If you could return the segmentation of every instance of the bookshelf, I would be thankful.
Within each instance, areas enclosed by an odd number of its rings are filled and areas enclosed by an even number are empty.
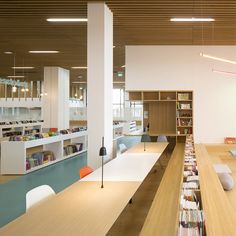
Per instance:
[[[149,127],[148,131],[151,136],[157,136],[161,134],[168,136],[175,136],[177,142],[185,142],[185,137],[189,134],[193,134],[193,91],[179,90],[174,91],[129,91],[129,101],[139,101],[143,102],[143,128],[147,129],[148,125]]]
[[[197,235],[202,236],[206,235],[205,228],[205,218],[203,210],[202,202],[201,197],[201,188],[199,180],[198,169],[198,165],[195,153],[194,142],[192,135],[187,135],[186,138],[184,156],[184,162],[182,182],[182,187],[180,199],[179,214],[179,221],[178,234],[179,236],[188,235]]]
[[[68,134],[62,134],[55,136],[35,140],[27,141],[3,141],[1,144],[1,174],[26,174],[31,172],[42,168],[55,163],[69,158],[77,155],[87,150],[87,131],[81,131],[77,132]],[[46,152],[46,151],[54,153],[54,158],[44,163],[32,167],[27,169],[27,160],[33,153]],[[64,148],[67,146],[78,143],[82,145],[81,150],[74,152],[73,150],[69,154],[65,152]]]
[[[119,138],[123,137],[124,123],[119,123],[117,124],[113,124],[113,140],[119,139]]]
[[[14,121],[10,122],[2,122],[2,124],[0,126],[0,138],[9,137],[13,135],[24,135],[29,134],[35,132],[41,132],[43,123],[43,121],[31,121],[31,123],[28,121]]]

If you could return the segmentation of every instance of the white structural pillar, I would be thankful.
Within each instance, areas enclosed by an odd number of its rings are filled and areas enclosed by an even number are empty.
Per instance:
[[[88,109],[87,110],[88,134],[88,165],[95,169],[101,166],[101,157],[99,157],[99,152],[102,142],[102,137],[104,137],[105,145],[108,154],[107,159],[112,157],[113,135],[112,99],[113,64],[113,15],[104,2],[88,2],[88,15],[87,50],[88,69],[87,78],[88,85],[87,98]]]
[[[64,129],[69,129],[69,70],[64,69],[59,67],[44,67],[44,76],[42,96],[42,108],[44,124],[44,128],[58,128],[59,130]]]

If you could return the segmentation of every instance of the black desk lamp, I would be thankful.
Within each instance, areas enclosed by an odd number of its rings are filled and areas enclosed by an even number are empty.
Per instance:
[[[103,170],[104,160],[104,156],[108,155],[107,154],[106,148],[104,146],[104,136],[102,139],[102,147],[100,148],[99,155],[100,156],[102,157],[102,179],[101,188],[104,188],[103,183]]]
[[[147,142],[151,142],[151,139],[149,135],[147,134],[143,134],[141,138],[141,142],[144,142],[144,151],[146,151],[146,147],[145,143]]]

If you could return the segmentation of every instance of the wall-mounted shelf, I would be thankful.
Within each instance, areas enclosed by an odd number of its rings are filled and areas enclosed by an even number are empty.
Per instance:
[[[168,133],[175,134],[176,138],[176,141],[178,141],[177,136],[185,136],[188,134],[192,134],[193,130],[193,91],[134,91],[130,91],[129,94],[130,100],[139,98],[142,103],[143,101],[143,128],[149,131],[149,134],[162,134],[168,136]]]

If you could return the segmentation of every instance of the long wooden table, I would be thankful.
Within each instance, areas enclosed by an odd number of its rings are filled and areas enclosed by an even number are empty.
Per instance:
[[[0,229],[0,235],[9,236],[43,236],[47,235],[54,236],[63,236],[67,235],[74,236],[92,235],[101,236],[106,234],[141,184],[143,180],[150,170],[150,162],[148,169],[146,165],[146,174],[133,181],[131,181],[119,178],[115,181],[111,179],[104,182],[104,189],[100,188],[100,181],[94,181],[90,180],[77,182],[55,196],[48,199],[43,203],[32,208],[28,212],[7,225]],[[123,159],[124,163],[127,163],[127,159],[131,158],[133,163],[139,163],[142,168],[145,154],[147,159],[155,157],[157,160],[166,147],[168,143],[155,143],[154,150],[159,152],[151,153],[138,153],[135,158],[135,152],[130,151],[130,154],[121,155],[119,161]],[[107,165],[116,164],[118,159],[114,159],[114,160],[106,164]],[[133,148],[133,150],[137,150],[138,146]],[[99,169],[93,173],[99,173]],[[102,177],[97,175],[97,179]]]
[[[149,236],[153,235],[160,236],[177,236],[178,232],[178,221],[180,197],[181,188],[184,157],[184,144],[177,143],[169,162],[166,170],[156,194],[153,202],[146,219],[140,235],[143,236]]]
[[[218,177],[213,167],[213,163],[209,155],[205,145],[201,144],[197,144],[195,147],[199,173],[201,193],[203,208],[205,214],[206,222],[206,230],[208,236],[231,236],[236,235],[236,230],[235,226],[236,222],[236,214],[235,210],[227,197],[226,193],[223,189]],[[214,150],[222,151],[222,147],[225,148],[226,146],[222,145],[217,145]],[[221,146],[220,150],[219,146]]]

